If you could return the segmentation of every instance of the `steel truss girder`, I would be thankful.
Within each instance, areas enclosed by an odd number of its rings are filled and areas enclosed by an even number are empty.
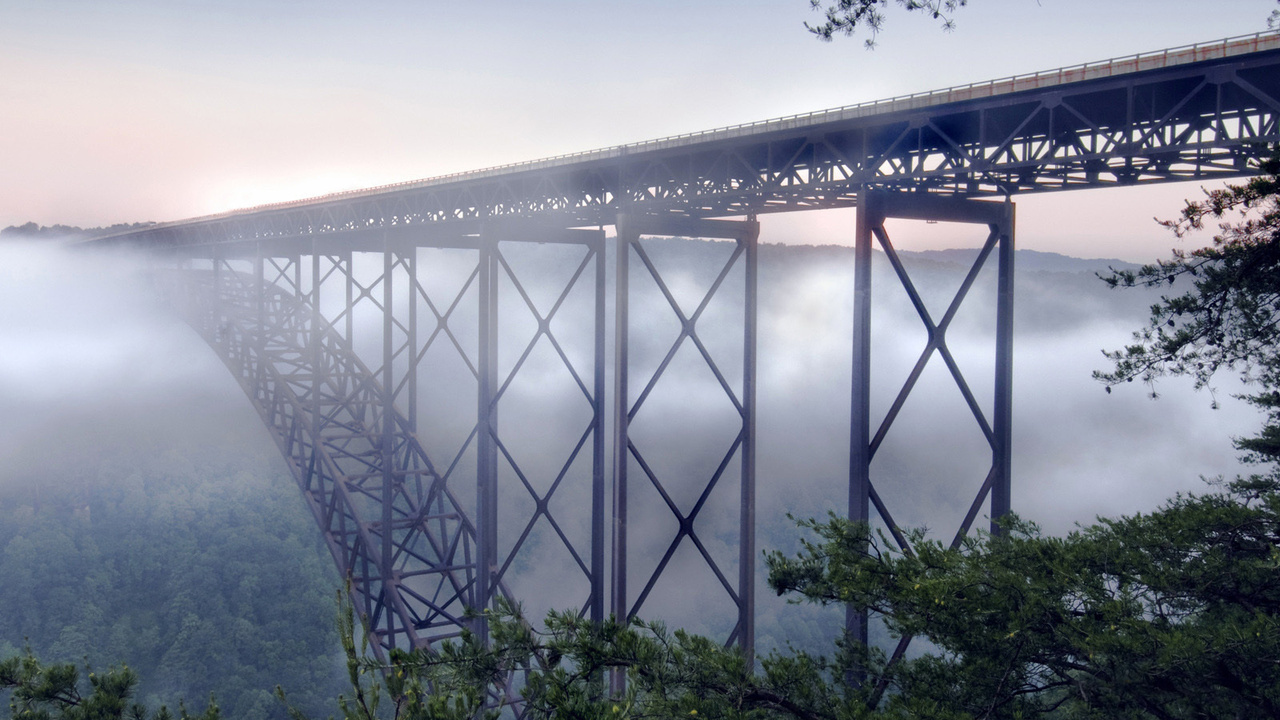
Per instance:
[[[713,217],[856,205],[859,188],[870,187],[972,196],[1241,176],[1253,173],[1268,144],[1280,141],[1280,51],[1275,49],[980,97],[953,92],[968,99],[917,107],[892,105],[886,111],[803,121],[756,132],[729,133],[632,152],[599,152],[571,161],[549,161],[368,192],[157,226],[114,238],[163,246],[188,246],[345,235],[357,243],[374,231],[433,226],[432,232],[476,233],[481,223],[497,218],[545,217],[563,226],[609,225],[618,211]]]
[[[612,613],[619,618],[636,617],[679,546],[687,539],[696,549],[737,610],[737,621],[725,644],[738,644],[749,659],[754,651],[756,389],[757,285],[757,241],[760,225],[754,220],[730,221],[620,214],[616,220],[618,247],[617,255],[614,420]],[[736,437],[711,478],[679,478],[681,482],[701,483],[698,501],[686,512],[671,498],[665,486],[674,478],[660,478],[646,462],[642,450],[630,436],[629,426],[685,341],[694,346],[741,418]],[[693,312],[681,306],[640,242],[643,235],[678,236],[735,240],[735,249]],[[630,386],[630,264],[633,256],[641,262],[679,322],[681,329],[656,370],[635,396]],[[641,470],[643,479],[652,485],[677,521],[679,527],[655,569],[633,602],[628,593],[628,533],[629,465],[633,460]],[[740,395],[736,394],[698,334],[697,321],[719,290],[728,273],[741,261],[744,272],[743,375]],[[740,464],[739,535],[738,578],[732,583],[702,543],[696,525],[700,511],[735,456]]]
[[[345,338],[298,296],[270,282],[262,282],[268,261],[258,257],[252,275],[238,271],[221,258],[215,258],[213,273],[202,277],[188,271],[184,280],[190,322],[218,352],[253,403],[278,444],[317,521],[340,572],[351,579],[357,610],[364,618],[373,649],[383,658],[392,647],[427,647],[461,632],[466,608],[473,606],[475,579],[475,528],[420,446],[407,419],[388,404],[383,386],[347,345]],[[297,277],[287,266],[281,275]]]
[[[870,521],[872,506],[902,552],[912,554],[911,545],[894,520],[892,512],[876,490],[871,475],[871,462],[928,363],[936,356],[944,363],[991,450],[991,464],[951,543],[954,548],[963,540],[989,496],[991,532],[1000,533],[999,521],[1011,511],[1011,463],[1014,241],[1015,209],[1011,201],[998,202],[864,189],[860,195],[855,242],[854,315],[851,411],[850,471],[848,518],[865,523]],[[925,347],[878,426],[873,426],[871,415],[871,267],[873,242],[880,245],[928,334]],[[893,245],[885,227],[886,220],[894,218],[985,225],[988,233],[977,257],[942,316],[935,320],[925,305]],[[990,420],[984,413],[947,345],[947,330],[978,275],[994,255],[997,268],[997,286],[994,396]],[[846,613],[846,630],[854,640],[868,643],[868,617],[865,609],[850,606]],[[912,638],[904,636],[891,657],[891,664],[901,658]]]
[[[468,626],[486,636],[484,621],[463,621],[462,609],[488,607],[499,594],[509,596],[504,577],[537,522],[551,524],[591,587],[580,611],[596,620],[604,615],[603,231],[563,230],[527,221],[488,223],[479,235],[445,240],[440,246],[475,250],[477,265],[457,295],[437,304],[417,279],[415,246],[384,235],[382,275],[356,279],[350,253],[327,254],[317,238],[309,256],[269,253],[261,243],[250,275],[240,272],[219,246],[208,248],[213,267],[193,293],[193,321],[248,392],[289,462],[341,570],[353,579],[359,607],[377,649],[428,646]],[[616,218],[618,232],[614,418],[612,611],[622,618],[637,615],[677,548],[686,540],[696,548],[737,609],[737,622],[728,639],[752,655],[754,634],[756,247],[759,223],[625,214]],[[946,365],[991,450],[992,462],[952,543],[961,542],[989,496],[993,531],[1010,506],[1013,204],[865,188],[860,192],[855,251],[855,298],[849,516],[867,522],[873,506],[904,553],[913,551],[871,481],[871,462],[927,363],[936,355]],[[629,433],[630,424],[684,342],[694,346],[741,418],[733,443],[689,512],[677,506]],[[449,473],[438,473],[414,434],[416,414],[400,415],[395,402],[411,381],[392,371],[396,358],[410,359],[402,372],[416,377],[418,362],[432,342],[447,340],[461,354],[477,383],[477,426],[468,439],[477,451],[477,514],[473,524],[449,490]],[[551,343],[591,409],[591,419],[548,491],[537,492],[504,442],[497,415],[505,392],[538,342]],[[879,242],[928,333],[927,345],[879,426],[872,428],[870,412],[870,263],[872,242]],[[989,233],[976,260],[944,314],[935,320],[920,298],[884,227],[890,217],[986,225]],[[994,254],[998,263],[994,400],[991,417],[985,415],[946,345],[947,330],[979,273]],[[667,301],[682,329],[661,363],[634,398],[629,387],[630,264],[635,257]],[[693,312],[678,303],[640,240],[647,235],[733,239],[735,249]],[[633,600],[627,590],[629,466],[633,459],[680,526],[644,588]],[[697,321],[738,261],[744,269],[743,378],[739,396],[698,335]],[[741,463],[738,576],[736,587],[701,543],[697,528],[698,512],[734,458]],[[551,307],[538,307],[503,254],[503,244],[520,241],[581,244],[585,254]],[[592,546],[584,552],[565,537],[548,505],[568,467],[589,444],[592,457]],[[560,349],[550,324],[562,302],[579,282],[594,276],[594,368],[589,382]],[[509,371],[500,376],[497,363],[498,283],[505,278],[539,327]],[[384,316],[382,365],[371,372],[351,351],[352,306],[359,301],[374,303]],[[510,548],[498,547],[496,509],[504,492],[524,486],[537,507]],[[473,361],[449,325],[461,298],[473,286],[477,295],[479,334]],[[408,286],[410,317],[421,304],[437,323],[424,344],[416,339],[417,320],[397,320],[394,288]],[[346,290],[341,313],[327,318],[322,311],[324,283],[343,278]],[[866,612],[850,607],[846,625],[853,638],[867,641]],[[521,485],[505,489],[498,487],[498,464],[505,461]],[[311,262],[310,284],[304,281],[304,257]],[[904,638],[893,655],[900,658],[911,638]]]
[[[213,269],[189,286],[189,318],[233,372],[271,430],[311,506],[340,571],[351,579],[359,610],[379,655],[394,647],[428,647],[469,627],[485,635],[485,619],[464,620],[465,610],[490,606],[499,595],[511,597],[505,577],[536,523],[550,524],[590,587],[580,610],[595,621],[604,618],[604,232],[566,229],[534,223],[493,223],[478,237],[452,237],[438,243],[383,237],[381,273],[362,277],[353,269],[352,254],[313,239],[309,255],[282,253],[277,245],[260,244],[247,274],[234,265],[245,262],[245,247],[212,246],[205,249]],[[547,491],[538,492],[505,442],[496,419],[505,393],[538,343],[552,346],[591,410],[591,419]],[[420,360],[438,342],[453,347],[477,381],[478,423],[444,472],[438,472],[417,440],[417,379]],[[524,290],[521,276],[503,254],[503,245],[519,242],[557,243],[583,247],[582,261],[551,307],[541,308]],[[577,547],[563,532],[549,504],[576,459],[590,457],[591,533],[588,547]],[[455,295],[439,303],[417,277],[417,245],[476,250],[478,265]],[[570,292],[582,285],[591,285],[594,314],[592,367],[584,372],[565,354],[552,324]],[[505,278],[539,326],[520,358],[502,378],[497,365],[498,283]],[[535,502],[536,508],[513,547],[497,547],[498,465],[509,467]],[[361,303],[372,306],[382,318],[381,365],[370,370],[353,350],[353,315]],[[473,523],[449,488],[460,459],[469,447],[478,448],[477,517]],[[478,292],[480,345],[470,354],[455,334],[458,306],[468,292]],[[342,283],[338,311],[325,314],[326,285]],[[419,311],[430,314],[425,340],[419,341]],[[223,255],[235,249],[237,261]]]

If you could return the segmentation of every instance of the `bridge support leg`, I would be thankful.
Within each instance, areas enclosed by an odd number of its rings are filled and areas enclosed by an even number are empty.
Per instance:
[[[999,226],[998,277],[996,333],[997,337],[996,360],[995,405],[993,416],[993,428],[995,439],[993,466],[995,470],[991,493],[991,529],[994,534],[1000,532],[998,521],[1011,511],[1012,395],[1013,336],[1015,221],[1015,210],[1013,202],[1006,200],[1003,221]]]
[[[991,465],[951,543],[956,547],[968,531],[989,495],[992,532],[999,532],[999,520],[1010,511],[1011,455],[1014,242],[1015,213],[1013,204],[910,193],[894,193],[864,188],[859,194],[855,250],[853,379],[848,513],[851,520],[869,523],[872,506],[903,553],[913,552],[871,479],[871,462],[923,370],[935,354],[942,359],[986,439],[991,451]],[[871,393],[871,282],[872,244],[877,240],[929,334],[927,343],[911,373],[873,434],[870,409]],[[888,235],[884,222],[891,218],[986,225],[988,234],[975,261],[944,314],[936,322],[916,290]],[[945,343],[947,329],[976,278],[994,251],[997,258],[997,293],[994,394],[990,423]],[[846,609],[846,631],[851,639],[866,644],[868,640],[868,617],[865,609],[851,606]],[[890,661],[900,658],[912,638],[902,638]],[[866,676],[855,669],[848,680],[861,683]]]
[[[871,289],[872,225],[875,221],[883,222],[874,206],[878,195],[864,191],[860,195],[856,222],[854,288],[850,465],[848,519],[863,523],[869,522],[870,455],[868,442],[870,438]],[[868,641],[867,612],[863,609],[849,606],[846,611],[846,632],[849,638],[865,646]]]
[[[611,611],[620,619],[640,614],[642,607],[682,542],[692,543],[735,605],[737,618],[726,644],[738,644],[750,659],[754,652],[755,520],[757,241],[760,226],[753,219],[746,221],[703,220],[673,217],[619,215],[617,219],[616,345],[615,350],[613,539]],[[711,478],[660,478],[646,462],[632,435],[632,421],[684,342],[693,343],[742,419],[736,439]],[[697,309],[681,307],[640,241],[643,235],[729,239],[737,242],[732,254]],[[633,398],[630,383],[630,337],[631,261],[638,260],[666,299],[681,325],[679,336],[651,378],[646,378],[639,394]],[[678,522],[678,530],[652,575],[647,578],[634,601],[629,595],[628,582],[628,517],[631,494],[629,471],[633,462],[642,472],[641,482],[652,484]],[[740,261],[743,269],[743,372],[740,390],[736,392],[699,336],[696,324],[708,304],[721,288],[727,275]],[[736,584],[731,582],[702,544],[697,529],[698,514],[735,455],[740,466],[739,563]],[[665,489],[677,482],[703,482],[698,502],[691,508],[678,506]],[[615,692],[621,689],[621,675],[615,675],[612,682]]]
[[[602,622],[605,618],[605,554],[606,542],[605,522],[606,470],[605,466],[606,400],[605,376],[606,360],[606,295],[605,238],[602,227],[595,248],[595,286],[593,404],[592,485],[591,550],[592,594],[589,617],[594,622]]]
[[[254,300],[254,358],[252,366],[255,370],[252,384],[250,397],[256,400],[264,396],[264,378],[262,367],[265,356],[266,334],[266,312],[265,261],[262,241],[254,243],[255,248],[253,274]]]
[[[629,289],[631,244],[640,238],[627,215],[619,215],[616,225],[615,332],[613,418],[613,493],[611,535],[611,613],[618,621],[630,616],[627,601],[627,575],[628,463],[629,378],[628,367],[630,331]],[[625,674],[615,670],[613,682],[617,691]]]
[[[397,629],[395,624],[398,613],[393,611],[393,598],[396,593],[394,538],[393,531],[393,508],[397,489],[395,444],[399,430],[392,419],[396,417],[395,398],[397,384],[394,369],[395,359],[393,333],[395,318],[394,278],[396,262],[396,251],[384,240],[382,290],[382,383],[381,434],[380,442],[381,456],[380,518],[378,523],[380,546],[376,551],[380,559],[379,567],[386,638],[394,646]]]
[[[572,556],[574,569],[540,568],[536,575],[552,578],[565,591],[585,578],[589,587],[578,608],[593,621],[604,619],[604,504],[605,500],[604,233],[599,230],[568,229],[533,220],[486,222],[477,241],[478,259],[476,288],[478,313],[477,390],[477,583],[474,608],[491,608],[500,595],[520,597],[521,584],[533,580],[515,568],[529,564],[530,554],[556,547]],[[571,380],[591,412],[586,427],[570,425],[565,429],[578,435],[578,442],[563,456],[528,457],[512,444],[523,423],[559,424],[567,421],[551,415],[535,417],[521,414],[521,395],[527,403],[532,382],[548,382],[554,376]],[[557,252],[572,272],[551,299],[533,291],[531,271],[519,262],[527,256],[519,247],[534,243],[560,246]],[[589,504],[592,514],[587,538],[566,530],[576,524],[563,513]],[[503,341],[513,362],[498,362],[499,323],[511,328]],[[509,423],[504,432],[498,415],[509,397],[517,405],[502,416]],[[474,631],[487,639],[487,623],[480,617]],[[589,328],[569,322],[571,318],[591,317]],[[526,344],[522,329],[537,325]],[[555,598],[558,608],[566,598]]]
[[[478,374],[477,503],[477,563],[475,608],[481,612],[492,607],[496,596],[494,579],[498,564],[497,539],[498,505],[497,454],[494,438],[497,431],[497,413],[494,395],[497,378],[497,289],[494,255],[496,240],[481,235],[479,249],[478,306],[479,321],[477,370]],[[477,617],[475,631],[483,643],[488,644],[488,621],[482,614]]]

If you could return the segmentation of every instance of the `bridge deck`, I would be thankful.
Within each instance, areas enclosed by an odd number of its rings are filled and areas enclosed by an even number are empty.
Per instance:
[[[1280,108],[1280,33],[1263,33],[802,114],[538,160],[182,220],[115,237],[171,245],[192,245],[293,237],[424,223],[461,223],[473,231],[480,221],[507,216],[544,216],[566,225],[611,224],[618,210],[711,217],[853,205],[860,186],[986,195],[1243,175],[1253,172],[1266,144],[1280,140],[1276,118]]]
[[[797,114],[591,150],[355,190],[327,194],[310,198],[262,205],[206,217],[224,217],[245,212],[300,206],[330,200],[360,197],[399,190],[420,188],[523,171],[557,167],[585,161],[617,158],[646,151],[688,147],[710,141],[742,138],[779,131],[813,128],[832,123],[1015,93],[1047,89],[1078,82],[1116,77],[1136,72],[1168,68],[1199,62],[1280,49],[1280,33],[1259,33],[1251,35],[1151,52],[1020,75]]]

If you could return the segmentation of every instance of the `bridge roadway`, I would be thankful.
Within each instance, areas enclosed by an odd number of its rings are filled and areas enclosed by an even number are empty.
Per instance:
[[[566,226],[612,225],[617,212],[717,217],[856,205],[857,192],[865,186],[982,196],[1247,175],[1263,144],[1276,140],[1276,115],[1280,108],[1280,33],[1266,33],[861,104],[523,163],[247,209],[159,225],[119,237],[152,245],[189,245],[409,227],[420,223],[459,224],[473,231],[489,218],[540,216]]]
[[[992,519],[1009,511],[1014,211],[1011,196],[1022,193],[1249,175],[1280,136],[1280,34],[1269,33],[514,165],[159,224],[93,242],[157,250],[187,271],[179,292],[190,319],[235,375],[277,441],[354,596],[376,652],[433,645],[468,626],[485,635],[485,621],[464,616],[509,594],[515,566],[528,565],[531,533],[543,532],[567,552],[566,568],[536,568],[589,616],[643,614],[646,601],[663,591],[675,552],[692,547],[737,617],[726,641],[754,649],[757,214],[857,205],[848,515],[865,520],[874,512],[904,548],[908,547],[872,480],[871,461],[926,365],[937,357],[955,382],[990,450],[991,468],[969,482],[976,494],[955,537],[958,542],[988,502]],[[681,347],[693,348],[735,410],[734,438],[711,477],[663,477],[645,457],[652,452],[628,432],[635,416],[659,413],[648,400]],[[561,360],[588,415],[559,471],[534,479],[511,441],[527,429],[497,422],[526,360],[541,344]],[[885,416],[873,425],[870,409],[872,243],[881,247],[927,330],[927,344]],[[941,318],[930,315],[894,249],[884,220],[901,217],[975,224],[987,235],[977,260]],[[947,347],[947,328],[988,259],[997,265],[994,396],[985,412]],[[441,348],[458,355],[474,382],[475,426],[461,446],[433,459],[417,432],[423,417],[460,412],[421,403],[423,357]],[[646,248],[656,236],[730,239],[734,248],[696,308],[680,305]],[[631,387],[632,342],[654,340],[632,331],[632,283],[644,282],[664,298],[680,330],[655,371]],[[652,573],[636,569],[627,526],[632,479],[660,495],[677,527]],[[574,271],[552,306],[535,303],[509,255],[530,240],[572,250]],[[700,536],[699,513],[717,486],[739,493],[737,564],[714,556]],[[741,305],[741,357],[726,358],[710,351],[699,322],[712,299],[728,293]],[[513,310],[498,300],[499,286],[537,328],[515,365],[498,369],[499,326]],[[421,279],[422,247],[466,254],[461,290],[441,295]],[[584,353],[565,353],[562,304],[578,289],[592,305],[577,329],[591,338]],[[616,229],[614,352],[606,358],[605,225]],[[380,316],[379,352],[357,354],[357,317]],[[868,617],[850,608],[847,627],[865,641]],[[675,483],[697,489],[692,508],[672,498]],[[589,539],[572,538],[566,526],[590,525]],[[589,522],[572,514],[585,511],[564,498],[591,505]],[[612,394],[605,393],[606,365],[612,363]],[[511,507],[532,508],[512,525]],[[740,377],[721,371],[741,363]]]

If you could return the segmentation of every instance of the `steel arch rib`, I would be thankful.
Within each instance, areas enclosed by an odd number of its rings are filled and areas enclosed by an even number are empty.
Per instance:
[[[382,418],[383,388],[332,327],[321,319],[318,358],[308,342],[315,315],[307,304],[273,284],[263,283],[261,296],[252,278],[225,269],[221,274],[181,270],[170,277],[184,296],[187,319],[226,364],[271,432],[312,511],[340,572],[351,581],[354,605],[363,616],[374,651],[383,658],[391,648],[432,647],[441,640],[458,635],[467,623],[465,611],[472,606],[476,567],[474,525],[429,460],[400,411]],[[383,492],[382,463],[392,462],[393,523],[385,529],[379,516]],[[395,549],[392,567],[384,567],[380,551],[382,532],[391,532]],[[389,458],[381,446],[384,422],[392,423],[395,442]],[[214,293],[213,278],[218,277],[221,292]]]

